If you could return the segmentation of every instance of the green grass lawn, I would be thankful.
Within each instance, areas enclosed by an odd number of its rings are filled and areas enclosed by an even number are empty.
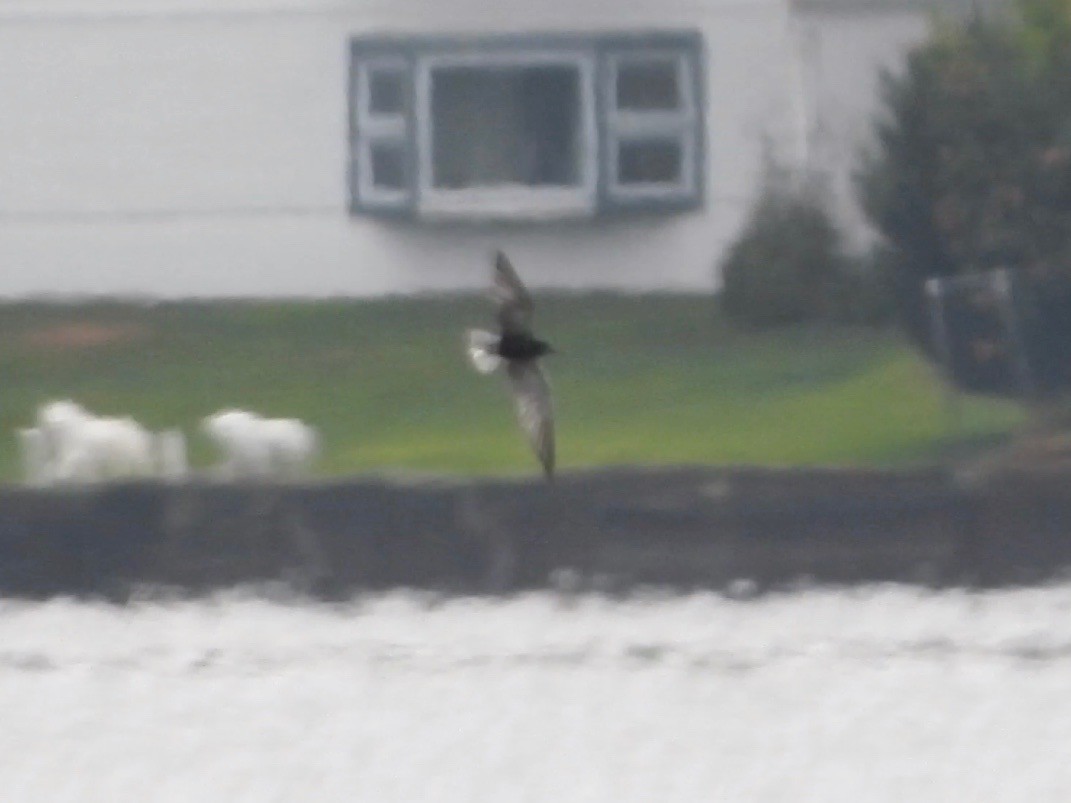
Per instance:
[[[486,474],[535,472],[536,466],[515,426],[503,380],[474,373],[462,353],[463,329],[492,323],[490,303],[476,296],[365,301],[51,305],[23,303],[0,305],[0,480],[18,477],[15,428],[30,424],[37,406],[48,399],[70,397],[101,414],[129,413],[153,428],[180,426],[189,434],[194,465],[208,465],[213,455],[195,428],[201,416],[235,405],[271,415],[300,417],[320,427],[327,447],[321,469],[328,474],[404,469]],[[668,295],[634,296],[582,294],[540,297],[537,328],[562,352],[548,359],[558,410],[559,462],[563,469],[612,463],[895,464],[939,461],[958,440],[981,442],[1006,435],[1023,420],[1014,404],[990,399],[966,399],[959,427],[951,433],[942,390],[931,368],[896,334],[865,329],[799,328],[766,335],[737,332],[720,321],[709,298]]]

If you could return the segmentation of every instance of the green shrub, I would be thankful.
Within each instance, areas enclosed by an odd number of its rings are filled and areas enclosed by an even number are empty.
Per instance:
[[[868,255],[856,257],[845,257],[840,276],[834,287],[832,318],[837,322],[873,326],[889,324],[895,317],[896,308],[890,274],[888,269],[887,258],[883,248],[877,247]]]
[[[861,199],[872,224],[883,237],[889,282],[902,325],[931,356],[937,355],[924,288],[927,278],[1011,269],[1017,278],[1034,385],[1050,393],[1071,388],[1071,263],[1071,4],[1066,0],[1014,0],[1007,14],[975,17],[965,24],[939,23],[929,40],[910,54],[902,74],[885,76],[883,91],[884,109],[875,124],[875,143],[857,175]]]
[[[723,287],[720,296],[721,307],[731,319],[749,326],[764,328],[815,320],[866,320],[881,316],[881,286],[870,279],[865,263],[850,259],[844,252],[842,239],[819,189],[808,183],[795,180],[785,171],[769,164],[763,191],[749,221],[738,240],[732,245],[722,266]]]

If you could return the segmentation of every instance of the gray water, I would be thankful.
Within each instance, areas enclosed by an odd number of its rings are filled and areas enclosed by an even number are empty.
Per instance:
[[[236,593],[200,602],[147,601],[125,607],[62,600],[45,603],[0,602],[0,787],[4,801],[406,801],[914,801],[1065,801],[1071,798],[1071,585],[979,593],[882,586],[848,590],[812,589],[737,602],[712,594],[639,596],[624,602],[591,595],[570,602],[547,592],[503,600],[445,599],[409,592],[380,595],[339,606],[270,600]]]

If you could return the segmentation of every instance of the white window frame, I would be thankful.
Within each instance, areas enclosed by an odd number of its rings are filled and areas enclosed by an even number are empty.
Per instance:
[[[627,200],[688,198],[696,194],[698,145],[696,141],[697,121],[697,92],[688,55],[673,49],[646,49],[609,55],[609,74],[604,87],[604,104],[609,146],[604,154],[608,193],[616,199]],[[617,107],[618,78],[621,65],[645,62],[673,62],[676,67],[678,92],[682,105],[678,110],[622,110]],[[641,143],[646,142],[674,142],[681,148],[680,180],[675,182],[621,183],[620,178],[620,150],[622,143]]]
[[[706,193],[706,100],[704,93],[705,48],[697,31],[639,30],[612,32],[535,32],[528,34],[358,36],[350,41],[350,136],[349,159],[351,212],[421,220],[528,221],[586,218],[630,213],[669,214],[700,208]],[[569,186],[519,183],[510,186],[434,187],[433,77],[436,70],[454,67],[521,69],[528,67],[559,66],[577,70],[579,115],[577,134],[578,184]],[[617,107],[618,80],[623,64],[669,62],[676,65],[680,109],[633,109]],[[622,145],[649,142],[667,142],[680,148],[680,172],[678,181],[637,183],[620,181]],[[404,113],[371,113],[371,77],[379,70],[398,72],[404,85]],[[373,185],[372,151],[379,143],[397,147],[404,156],[404,189]]]
[[[457,54],[444,53],[422,56],[417,60],[415,106],[417,155],[418,215],[435,219],[492,217],[499,218],[544,219],[593,215],[596,210],[597,178],[598,171],[595,78],[595,61],[592,55],[581,50],[569,51],[531,49],[508,51],[504,49],[477,53]],[[544,66],[561,66],[577,69],[580,112],[578,153],[581,180],[578,185],[569,187],[539,186],[444,188],[434,186],[433,144],[434,136],[432,73],[437,69],[455,67],[472,67],[489,70],[526,68]]]
[[[389,188],[374,184],[372,165],[372,147],[376,144],[387,144],[401,148],[405,159],[407,128],[407,112],[405,108],[396,113],[375,113],[370,109],[371,89],[371,75],[375,72],[395,72],[401,74],[403,91],[408,93],[408,65],[404,58],[389,56],[371,58],[359,65],[356,78],[358,82],[357,103],[352,112],[355,118],[352,122],[357,131],[357,184],[361,203],[373,207],[396,208],[407,203],[411,192],[410,188]],[[406,171],[411,169],[407,164]]]

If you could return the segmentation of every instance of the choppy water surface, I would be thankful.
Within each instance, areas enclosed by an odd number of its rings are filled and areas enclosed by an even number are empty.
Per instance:
[[[239,593],[201,602],[149,602],[123,607],[67,601],[32,604],[0,601],[0,787],[5,801],[139,801],[609,801],[1065,801],[1071,799],[1071,585],[994,592],[930,591],[904,587],[801,591],[736,602],[716,595],[642,596],[624,601],[591,596],[568,603],[549,593],[504,600],[439,598],[399,592],[336,606],[275,602]]]

